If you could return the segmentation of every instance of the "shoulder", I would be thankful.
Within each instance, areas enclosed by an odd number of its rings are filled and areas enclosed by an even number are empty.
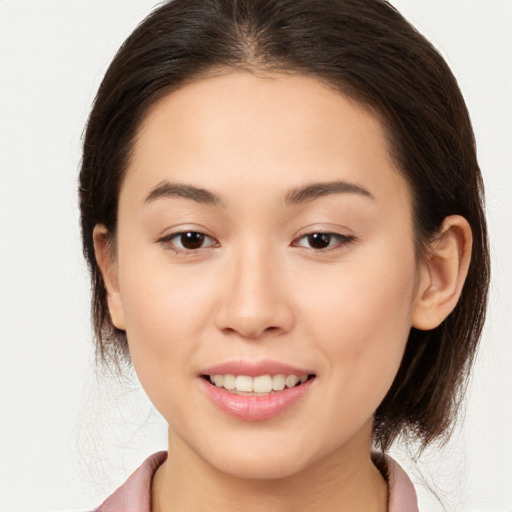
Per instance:
[[[154,454],[147,458],[143,463],[126,481],[123,485],[119,488],[97,508],[95,512],[150,512],[151,508],[151,485],[152,479],[157,469],[167,459],[167,452],[163,451]]]

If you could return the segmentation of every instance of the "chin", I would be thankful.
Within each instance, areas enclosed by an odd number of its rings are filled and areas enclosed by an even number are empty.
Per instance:
[[[222,460],[212,461],[217,470],[236,478],[251,480],[277,480],[284,479],[299,473],[309,465],[300,457],[289,453],[285,455],[283,453],[271,458],[264,455],[256,456],[248,456],[244,453],[242,457],[224,456]]]
[[[277,480],[286,478],[300,473],[331,452],[331,447],[316,446],[313,440],[309,442],[299,436],[294,440],[289,432],[285,438],[281,435],[273,435],[269,431],[256,436],[242,436],[235,440],[232,436],[226,439],[217,439],[216,442],[211,441],[206,445],[199,446],[195,453],[212,467],[221,472],[232,477],[253,480]]]

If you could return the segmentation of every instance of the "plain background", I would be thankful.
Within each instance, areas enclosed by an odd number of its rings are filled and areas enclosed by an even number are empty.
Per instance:
[[[89,321],[89,284],[80,249],[76,186],[82,132],[94,94],[113,54],[132,29],[154,7],[156,0],[0,0],[0,512],[21,512],[90,509],[99,504],[149,453],[166,447],[166,426],[130,377],[122,384],[110,375],[99,374],[94,366]],[[440,49],[458,78],[472,116],[486,186],[493,261],[493,279],[488,320],[467,403],[464,423],[459,425],[450,444],[443,449],[432,448],[414,465],[403,450],[394,452],[418,485],[422,512],[436,512],[442,509],[425,487],[431,485],[450,511],[512,512],[512,347],[508,325],[511,312],[512,218],[512,0],[396,0],[392,2]]]

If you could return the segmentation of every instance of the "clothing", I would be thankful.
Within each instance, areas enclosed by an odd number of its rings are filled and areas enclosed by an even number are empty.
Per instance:
[[[154,454],[147,459],[143,463],[114,494],[109,497],[95,512],[151,512],[151,485],[152,479],[157,469],[167,459],[167,452],[162,451]],[[385,456],[385,473],[388,481],[389,495],[389,505],[388,512],[418,512],[418,508],[416,494],[412,483],[403,469],[389,456]]]

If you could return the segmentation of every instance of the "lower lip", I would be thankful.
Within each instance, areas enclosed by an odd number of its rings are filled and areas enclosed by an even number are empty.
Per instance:
[[[304,383],[293,388],[286,389],[261,396],[253,395],[242,395],[231,393],[223,388],[217,387],[205,379],[201,377],[202,384],[205,390],[214,403],[224,412],[232,416],[245,421],[261,421],[273,418],[281,414],[302,398],[309,390],[314,379],[310,379]]]

